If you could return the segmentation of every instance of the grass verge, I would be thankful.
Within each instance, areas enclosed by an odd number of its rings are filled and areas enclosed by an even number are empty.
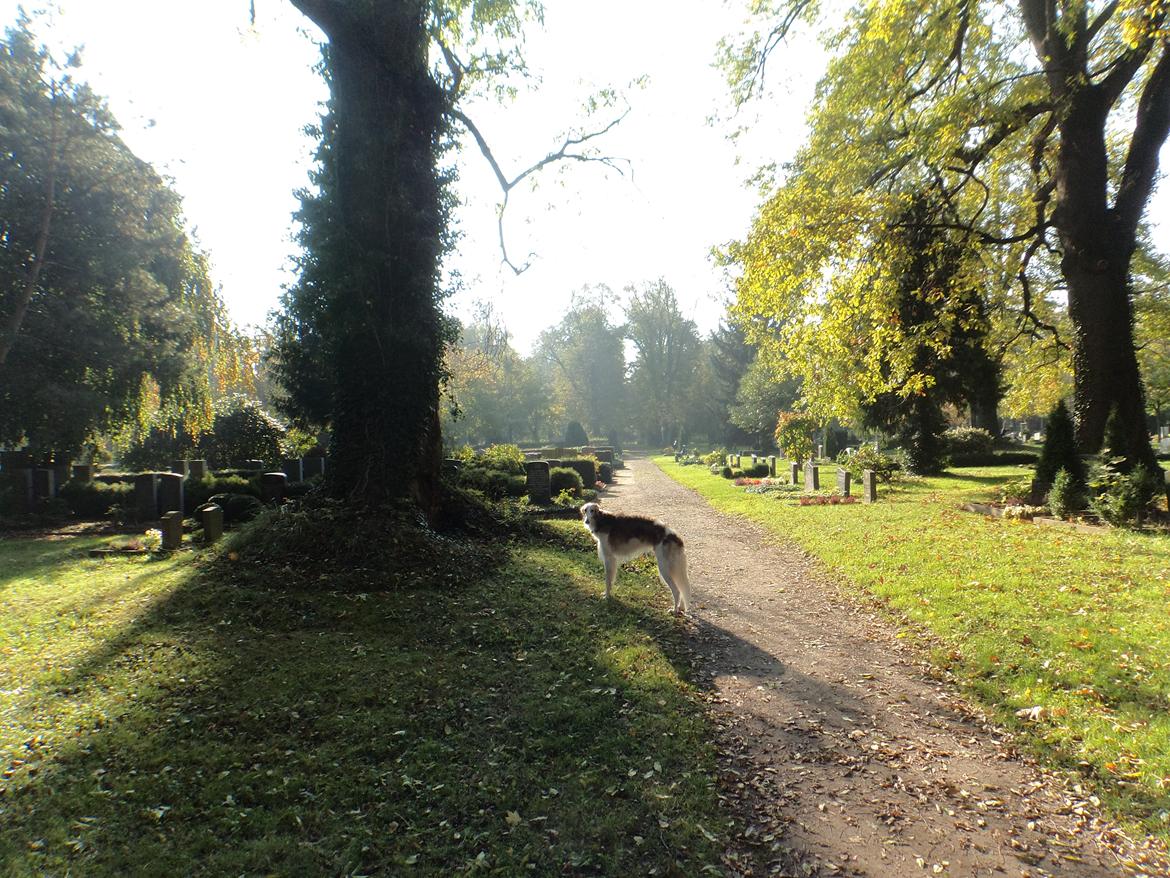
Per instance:
[[[372,592],[297,590],[295,572],[239,562],[236,576],[187,552],[162,560],[84,557],[94,540],[10,540],[0,544],[0,860],[2,875],[303,874],[698,874],[719,864],[727,819],[718,808],[711,736],[699,694],[686,680],[687,659],[651,568],[639,565],[608,606],[600,598],[600,569],[578,525],[566,523],[515,546],[510,559],[471,586]]]
[[[1078,769],[1094,781],[1097,794],[1115,816],[1140,822],[1144,831],[1170,840],[1170,538],[1119,531],[1085,534],[984,517],[958,510],[961,501],[991,497],[995,486],[1021,474],[1017,467],[972,468],[909,483],[896,491],[881,492],[878,504],[801,507],[782,495],[753,495],[699,466],[681,466],[661,456],[654,461],[673,479],[701,493],[716,509],[751,519],[816,556],[839,578],[879,598],[917,629],[930,635],[934,659],[1003,723],[1018,730],[1048,759]],[[1014,712],[1033,708],[1032,718],[1020,719]]]

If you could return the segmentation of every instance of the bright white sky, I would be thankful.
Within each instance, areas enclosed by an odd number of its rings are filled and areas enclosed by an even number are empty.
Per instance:
[[[719,38],[740,28],[745,0],[598,0],[582,3],[547,2],[545,29],[531,34],[525,57],[542,78],[540,89],[507,106],[483,105],[471,112],[507,173],[515,173],[561,144],[558,136],[582,120],[581,103],[592,90],[648,76],[646,88],[627,91],[633,111],[604,141],[607,153],[632,160],[632,179],[590,164],[545,169],[536,189],[513,192],[507,219],[509,253],[517,263],[533,252],[532,268],[518,277],[500,263],[494,215],[499,186],[473,144],[461,155],[459,227],[464,235],[450,263],[464,279],[464,289],[449,301],[453,312],[468,317],[476,300],[489,300],[526,352],[542,329],[559,320],[576,288],[602,282],[616,289],[663,277],[675,288],[686,310],[704,331],[716,326],[727,296],[721,274],[710,262],[710,248],[744,234],[759,197],[742,182],[757,164],[791,158],[803,136],[806,107],[825,61],[814,42],[805,38],[783,51],[769,69],[774,94],[754,118],[750,137],[734,145],[707,119],[728,110],[725,84],[711,64]],[[249,25],[248,0],[204,0],[195,4],[144,0],[55,0],[50,34],[39,24],[41,36],[66,47],[84,45],[82,75],[109,100],[131,148],[173,178],[196,238],[212,258],[214,275],[237,322],[261,325],[291,277],[293,190],[306,184],[313,144],[300,131],[317,117],[326,90],[312,67],[317,59],[316,34],[286,0],[256,0],[257,26]],[[1162,250],[1170,252],[1170,187],[1164,187],[1150,211]],[[17,0],[0,0],[0,22],[15,20]]]

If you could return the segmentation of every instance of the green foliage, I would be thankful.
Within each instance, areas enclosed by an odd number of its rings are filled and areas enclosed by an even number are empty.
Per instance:
[[[612,483],[614,479],[613,472],[613,467],[611,464],[602,462],[598,466],[598,479],[606,484]]]
[[[987,454],[993,452],[995,439],[987,429],[974,427],[952,427],[943,432],[943,436],[946,452],[951,455],[976,454]]]
[[[483,453],[481,458],[485,466],[517,475],[524,475],[526,458],[520,448],[513,444],[501,444],[488,447]]]
[[[1085,507],[1084,485],[1072,474],[1067,469],[1061,468],[1053,479],[1047,498],[1047,503],[1055,516],[1062,518],[1066,518],[1073,513],[1081,510]]]
[[[216,413],[210,434],[202,441],[201,446],[213,464],[225,467],[239,460],[261,460],[270,466],[281,460],[286,429],[280,422],[266,412],[258,401],[235,396],[226,401],[222,409]]]
[[[1126,471],[1124,458],[1117,457],[1105,460],[1099,464],[1090,483],[1090,507],[1101,519],[1116,527],[1140,526],[1148,515],[1166,495],[1165,473],[1159,468],[1155,471],[1141,464]]]
[[[555,467],[550,470],[550,488],[552,495],[556,496],[562,492],[567,491],[576,497],[580,497],[584,484],[580,474],[577,470],[569,467]]]
[[[817,421],[808,415],[795,412],[780,412],[775,430],[775,441],[782,454],[790,460],[800,462],[812,459],[815,448],[814,436],[819,427]]]
[[[193,435],[209,424],[211,399],[226,387],[245,382],[252,349],[233,327],[210,278],[208,264],[184,232],[179,198],[154,169],[127,149],[106,102],[76,78],[75,65],[57,66],[36,41],[23,16],[0,40],[0,218],[0,444],[28,444],[35,450],[76,454],[95,434],[115,431],[142,432],[153,423],[172,432],[180,425]]]
[[[733,478],[734,474],[732,468],[726,465],[721,468],[720,473],[721,477],[729,480]]]
[[[584,428],[579,421],[570,421],[565,429],[564,440],[565,447],[580,447],[588,445],[589,439]]]
[[[842,451],[837,458],[836,463],[849,471],[854,481],[860,483],[864,470],[873,470],[878,482],[888,484],[893,482],[903,467],[901,461],[891,453],[875,450],[871,444],[865,442],[851,455]]]
[[[58,496],[66,502],[71,513],[82,518],[94,519],[106,517],[110,512],[129,508],[133,505],[134,489],[132,485],[121,483],[83,482],[70,480],[60,487]]]
[[[221,472],[207,476],[202,479],[188,478],[184,480],[184,505],[186,514],[193,514],[197,508],[207,502],[215,495],[249,495],[259,499],[260,495],[260,480],[258,476],[228,475]]]
[[[778,413],[792,409],[799,396],[799,380],[792,378],[778,378],[772,369],[767,367],[763,359],[755,357],[740,379],[734,402],[728,409],[730,422],[742,430],[752,443],[761,448],[769,447],[774,437],[777,426]]]
[[[578,458],[562,459],[562,466],[573,469],[578,472],[582,480],[583,485],[592,488],[598,479],[597,471],[598,461],[592,457],[582,457]]]
[[[719,448],[702,456],[701,461],[704,465],[711,466],[715,466],[722,465],[726,460],[729,453],[726,448]]]
[[[998,498],[1000,502],[1013,504],[1030,502],[1033,484],[1033,480],[1028,477],[1017,477],[1000,485],[998,489]]]
[[[235,524],[250,521],[257,517],[263,509],[263,504],[257,497],[250,494],[230,493],[221,493],[209,497],[207,501],[223,508],[225,524]]]
[[[487,466],[465,465],[459,472],[457,481],[461,486],[482,492],[491,499],[501,499],[505,497],[520,497],[526,493],[526,478],[507,470]]]
[[[1070,413],[1062,398],[1048,415],[1045,438],[1039,461],[1036,468],[1036,478],[1042,483],[1053,484],[1057,473],[1063,469],[1083,489],[1086,478],[1086,470],[1078,449],[1075,436],[1075,428]]]

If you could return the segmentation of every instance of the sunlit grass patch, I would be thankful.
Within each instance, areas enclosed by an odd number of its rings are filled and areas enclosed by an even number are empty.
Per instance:
[[[86,540],[0,545],[2,569],[25,571],[0,591],[0,646],[5,658],[0,696],[0,860],[3,874],[459,874],[487,869],[497,874],[697,872],[719,861],[720,848],[706,837],[726,831],[714,789],[714,758],[702,702],[689,682],[679,629],[665,612],[670,599],[648,568],[624,572],[612,603],[602,601],[601,566],[575,523],[558,525],[555,539],[518,545],[512,560],[473,587],[341,594],[291,588],[287,571],[267,582],[261,570],[232,583],[211,578],[188,553],[164,561],[87,559]]]
[[[996,485],[1021,475],[1016,466],[961,469],[940,477],[910,481],[895,491],[882,491],[877,504],[830,507],[799,507],[767,496],[751,495],[698,467],[681,467],[665,457],[654,460],[672,478],[699,491],[718,509],[756,521],[783,538],[794,540],[846,582],[882,599],[918,631],[929,634],[933,656],[1002,721],[1023,731],[1040,752],[1091,777],[1102,800],[1118,814],[1141,820],[1146,831],[1170,838],[1170,543],[1170,538],[1119,531],[1076,533],[984,517],[959,510],[961,501],[992,497]]]

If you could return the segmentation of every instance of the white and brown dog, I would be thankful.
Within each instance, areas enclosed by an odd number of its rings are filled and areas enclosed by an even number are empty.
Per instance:
[[[653,552],[656,558],[661,579],[670,588],[673,598],[672,613],[689,611],[690,589],[687,571],[687,562],[682,539],[663,523],[646,517],[605,513],[596,502],[583,504],[580,510],[584,524],[597,541],[599,555],[605,567],[605,598],[609,598],[620,564],[645,553]]]

